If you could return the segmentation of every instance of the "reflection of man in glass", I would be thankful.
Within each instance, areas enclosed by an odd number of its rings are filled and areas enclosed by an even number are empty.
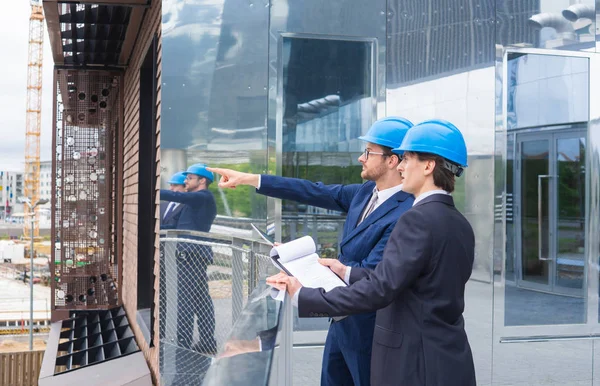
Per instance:
[[[191,242],[178,242],[176,251],[177,275],[177,347],[187,349],[210,355],[215,355],[216,351],[214,306],[209,294],[207,271],[207,265],[213,262],[212,248]],[[216,206],[213,194],[208,189],[209,184],[213,182],[213,174],[207,170],[205,164],[196,164],[189,167],[185,173],[185,184],[186,192],[178,192],[167,190],[160,190],[161,199],[172,202],[179,203],[182,207],[175,226],[171,229],[191,231],[209,232],[216,215]],[[198,369],[198,364],[189,358],[178,355],[177,360],[178,373],[198,373],[207,369]],[[201,240],[201,237],[192,233],[178,236],[182,239]],[[193,329],[195,316],[197,320],[199,341],[195,343]]]
[[[306,204],[347,213],[338,259],[346,265],[373,270],[381,259],[384,247],[399,217],[412,206],[414,196],[402,191],[402,176],[396,169],[400,161],[399,155],[391,153],[392,148],[399,147],[405,134],[412,125],[407,119],[396,117],[388,117],[375,122],[365,136],[358,137],[367,143],[365,152],[358,159],[363,167],[361,177],[369,181],[362,184],[342,185],[326,185],[299,179],[279,177],[270,175],[257,175],[222,169],[209,169],[222,175],[219,187],[234,187],[241,184],[255,186],[258,193],[278,198],[293,200]],[[331,322],[324,350],[321,385],[368,385],[370,376],[371,350],[375,319],[375,313],[349,316],[343,320]]]
[[[177,221],[181,212],[183,205],[176,202],[161,201],[160,203],[161,229],[175,229],[177,225]],[[185,185],[186,175],[182,171],[174,174],[168,182],[169,184],[169,190],[176,192],[186,192]]]

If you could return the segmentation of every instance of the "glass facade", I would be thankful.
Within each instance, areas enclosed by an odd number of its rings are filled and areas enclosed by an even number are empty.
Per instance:
[[[596,5],[594,0],[471,0],[307,1],[163,0],[161,119],[161,174],[163,187],[170,175],[196,162],[258,173],[266,173],[332,183],[360,183],[359,156],[363,146],[358,139],[375,119],[398,114],[416,122],[436,117],[452,121],[466,136],[470,166],[458,181],[454,199],[476,231],[476,254],[472,279],[467,287],[465,320],[475,359],[478,384],[553,385],[598,383],[600,322],[598,272],[600,249],[600,86],[600,62],[597,56]],[[335,257],[345,214],[263,197],[245,187],[224,191],[211,184],[219,212],[211,233],[252,237],[249,221],[264,225],[282,241],[308,234],[316,239],[322,255]],[[323,344],[328,321],[321,319],[295,319],[296,344]],[[315,360],[298,362],[293,373],[304,384],[319,384],[320,355],[311,355]]]

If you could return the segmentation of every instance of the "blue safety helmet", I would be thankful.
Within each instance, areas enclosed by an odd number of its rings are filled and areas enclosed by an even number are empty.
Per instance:
[[[364,141],[391,148],[395,148],[399,147],[406,133],[413,125],[409,120],[401,117],[390,116],[390,117],[383,118],[375,122],[364,136],[360,136],[359,139]]]
[[[172,176],[168,182],[169,184],[178,185],[183,185],[185,184],[186,174],[182,172],[178,172],[173,175]]]
[[[444,166],[458,176],[462,175],[463,169],[467,167],[467,150],[463,135],[453,124],[447,121],[438,119],[434,119],[419,123],[408,131],[401,145],[396,149],[391,150],[395,153],[399,153],[407,151],[429,153],[438,155],[444,158],[448,161]]]
[[[188,174],[194,174],[207,179],[211,183],[213,182],[214,178],[214,177],[213,173],[207,170],[207,165],[200,163],[189,166],[188,169],[183,173],[186,177]]]

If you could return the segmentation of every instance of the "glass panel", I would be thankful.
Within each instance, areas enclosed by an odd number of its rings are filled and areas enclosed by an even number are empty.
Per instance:
[[[521,166],[517,165],[514,178],[520,193],[517,217],[519,226],[516,235],[515,246],[520,253],[515,255],[516,263],[522,270],[515,286],[507,277],[505,292],[505,326],[561,324],[576,324],[585,322],[585,309],[584,288],[585,266],[584,252],[585,240],[585,143],[584,134],[569,134],[564,130],[573,129],[572,126],[563,130],[549,131],[540,128],[538,133],[526,134],[531,140],[517,136],[521,151],[519,158]],[[541,222],[538,214],[541,203]]]
[[[239,318],[235,321],[227,340],[219,354],[219,360],[212,361],[202,384],[209,385],[266,385],[274,365],[273,358],[277,336],[282,326],[280,322],[282,307],[281,303],[271,298],[270,289],[266,284],[260,283],[250,296]],[[190,377],[185,378],[180,376],[179,380],[186,382],[180,384],[197,384],[199,377]]]
[[[363,147],[358,137],[363,134],[374,120],[372,50],[372,42],[306,38],[302,37],[284,37],[282,54],[283,72],[283,133],[282,175],[330,184],[342,184],[361,183],[361,166],[357,160]],[[307,234],[313,237],[322,257],[337,257],[345,219],[345,213],[315,207],[288,200],[282,200],[282,241],[289,241]],[[327,328],[328,319],[297,319],[295,328],[299,330],[319,330]]]
[[[255,173],[265,173],[267,163],[266,123],[267,111],[269,8],[252,2],[216,0],[212,1],[162,1],[161,121],[160,156],[161,188],[167,189],[172,176],[197,163]],[[240,308],[258,275],[255,269],[249,274],[252,259],[236,249],[198,244],[197,240],[219,243],[223,236],[246,238],[252,237],[249,220],[260,223],[266,220],[266,197],[255,194],[255,189],[247,186],[225,190],[219,189],[216,178],[207,188],[216,202],[217,214],[215,219],[210,198],[207,205],[187,202],[176,206],[174,201],[183,197],[170,197],[171,202],[161,201],[161,229],[175,229],[165,239],[182,238],[193,240],[184,242],[161,242],[160,303],[159,323],[161,384],[198,384],[217,346],[222,349],[226,335],[240,313]],[[188,189],[193,189],[200,180],[192,176],[188,182]],[[191,233],[210,230],[211,236]],[[184,188],[174,184],[174,189]],[[161,194],[163,200],[170,196]]]
[[[521,213],[521,256],[522,280],[543,284],[548,284],[548,272],[549,266],[548,261],[541,259],[547,259],[549,255],[549,244],[548,240],[549,234],[548,191],[547,178],[540,177],[549,175],[549,141],[544,140],[522,142],[521,147],[521,171],[520,175],[521,185],[521,195],[520,199]],[[541,227],[541,233],[542,239],[540,244],[538,227]],[[541,201],[541,216],[538,206]],[[541,217],[542,222],[538,223]]]
[[[547,55],[509,54],[508,60],[507,81],[509,86],[507,98],[507,109],[508,129],[514,129],[574,122],[587,122],[589,114],[589,71],[587,58],[552,56]]]
[[[584,137],[576,137],[574,138],[561,138],[556,140],[557,178],[557,199],[556,278],[555,282],[557,286],[575,289],[575,294],[583,297],[583,289],[585,265],[585,173],[585,154],[586,146]]]
[[[266,171],[267,155],[266,139],[268,44],[266,37],[268,25],[269,8],[256,6],[252,2],[196,1],[173,0],[163,3],[161,114],[161,187],[167,189],[172,175],[196,163],[204,163],[210,166],[230,168],[246,172],[262,173]],[[214,194],[219,216],[214,222],[210,232],[251,238],[252,233],[248,224],[240,222],[239,217],[252,218],[263,222],[266,217],[266,199],[256,194],[253,188],[242,186],[234,190],[222,190],[214,183],[207,188]],[[194,230],[182,225],[179,229]]]
[[[507,180],[504,190],[507,205],[504,212],[506,219],[506,261],[504,301],[504,326],[584,323],[586,312],[584,294],[585,260],[584,256],[585,230],[585,132],[573,132],[589,120],[589,58],[533,54],[516,52],[507,54],[506,105],[503,109],[506,115],[507,143],[506,164]],[[517,152],[516,165],[512,161],[511,138],[515,138]],[[512,211],[511,200],[515,198],[514,224],[511,220]],[[579,168],[577,180],[573,172]]]

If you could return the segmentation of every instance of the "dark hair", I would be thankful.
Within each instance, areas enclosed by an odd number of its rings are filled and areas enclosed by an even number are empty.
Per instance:
[[[395,155],[398,159],[398,164],[401,160],[401,157],[397,154],[392,152],[392,148],[387,146],[379,145],[381,147],[383,154],[384,157],[390,157]]]
[[[435,161],[435,167],[433,173],[434,184],[438,187],[450,193],[454,192],[455,184],[455,175],[449,170],[444,166],[445,160],[442,156],[429,153],[416,152],[412,154],[415,154],[420,161],[427,161],[431,160]]]

